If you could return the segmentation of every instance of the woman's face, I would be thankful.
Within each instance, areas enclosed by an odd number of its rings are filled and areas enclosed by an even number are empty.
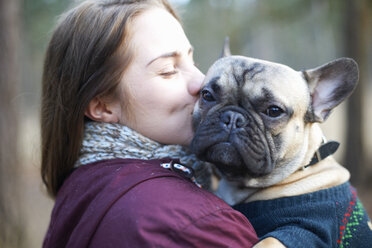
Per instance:
[[[193,137],[192,122],[192,113],[204,75],[195,67],[193,59],[193,50],[179,22],[165,10],[159,8],[155,8],[146,11],[134,19],[132,30],[132,41],[134,45],[134,57],[132,62],[125,72],[120,85],[121,95],[125,95],[124,91],[130,91],[129,111],[121,106],[119,122],[158,142],[165,144],[173,144],[188,145]]]

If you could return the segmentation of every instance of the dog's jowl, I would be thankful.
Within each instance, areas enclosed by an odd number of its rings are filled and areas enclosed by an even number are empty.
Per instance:
[[[216,61],[208,71],[200,95],[200,99],[195,107],[193,123],[195,135],[190,148],[199,158],[213,163],[222,176],[216,194],[242,212],[248,217],[262,241],[257,245],[264,247],[268,244],[289,247],[372,247],[372,233],[370,221],[354,189],[349,183],[349,172],[332,157],[338,146],[337,142],[327,142],[318,124],[325,121],[333,109],[350,95],[356,86],[358,79],[358,66],[352,59],[346,58],[337,59],[315,69],[296,71],[284,65],[241,56],[226,56]]]

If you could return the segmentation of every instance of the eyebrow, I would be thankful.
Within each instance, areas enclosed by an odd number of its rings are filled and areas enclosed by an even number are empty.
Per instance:
[[[178,57],[182,54],[181,53],[177,51],[172,51],[174,52],[165,53],[151,60],[146,66],[147,67],[152,63],[157,60],[160,59],[167,58]],[[188,50],[188,54],[190,54],[194,51],[193,47],[190,47],[189,52]]]

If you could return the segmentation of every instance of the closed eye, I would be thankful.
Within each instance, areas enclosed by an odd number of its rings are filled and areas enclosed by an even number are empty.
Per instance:
[[[163,72],[160,73],[161,76],[165,77],[169,77],[178,73],[179,72],[176,68],[175,70]]]

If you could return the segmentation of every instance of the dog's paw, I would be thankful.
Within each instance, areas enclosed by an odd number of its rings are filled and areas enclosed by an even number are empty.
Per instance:
[[[287,247],[285,246],[278,240],[272,237],[271,237],[264,239],[252,247],[255,248],[283,248]]]

